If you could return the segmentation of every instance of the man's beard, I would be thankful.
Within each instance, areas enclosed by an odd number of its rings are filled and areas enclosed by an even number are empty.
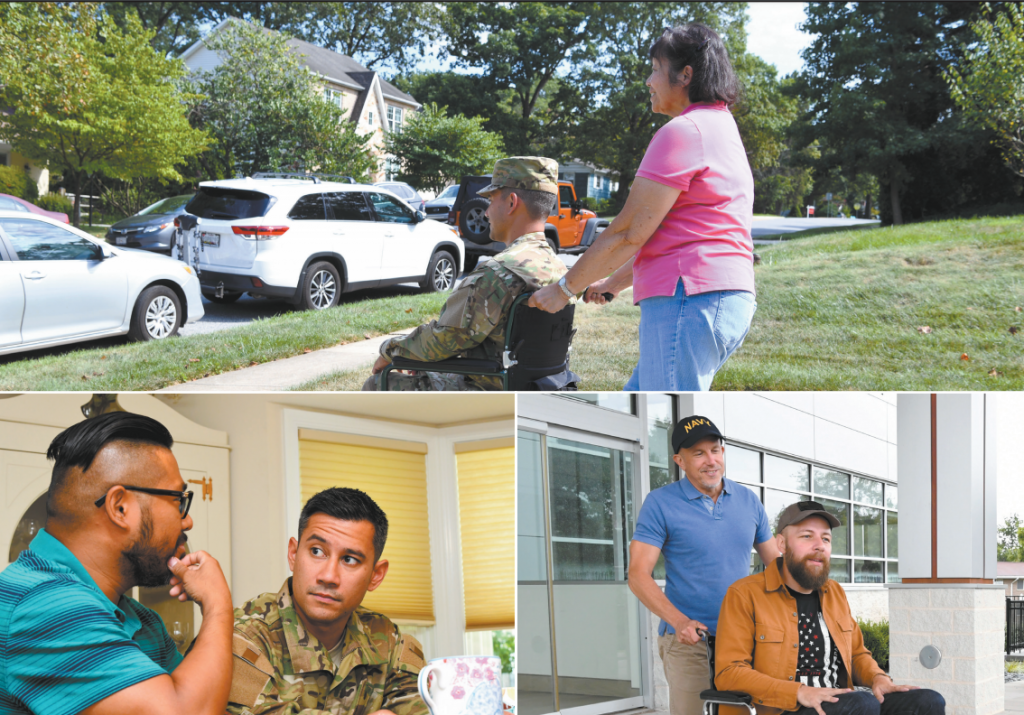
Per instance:
[[[149,510],[144,510],[142,514],[142,521],[139,537],[126,550],[121,551],[124,558],[123,565],[132,583],[144,587],[155,587],[167,585],[172,575],[167,563],[169,557],[165,558],[154,549],[150,542],[153,530],[152,518]]]
[[[789,573],[801,587],[813,591],[820,589],[829,578],[830,566],[830,557],[823,554],[812,554],[799,562],[787,543],[784,555],[784,563]],[[806,562],[810,557],[815,557],[822,562],[821,572],[816,575],[807,567]]]

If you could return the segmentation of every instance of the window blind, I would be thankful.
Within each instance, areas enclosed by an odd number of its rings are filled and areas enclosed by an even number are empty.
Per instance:
[[[389,571],[379,589],[367,594],[362,605],[399,622],[426,625],[434,625],[429,530],[428,523],[425,457],[423,445],[386,440],[332,438],[329,442],[310,437],[325,437],[303,429],[299,436],[301,498],[303,504],[316,493],[331,487],[350,487],[365,491],[388,516],[389,532],[382,558],[389,561]]]
[[[472,451],[456,451],[463,583],[467,631],[509,629],[515,627],[515,564],[514,505],[515,501],[514,446]]]

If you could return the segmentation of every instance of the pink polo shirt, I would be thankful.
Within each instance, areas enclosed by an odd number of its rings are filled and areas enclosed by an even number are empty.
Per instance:
[[[712,105],[692,105],[657,131],[650,143],[636,175],[681,190],[679,197],[654,233],[637,254],[633,270],[634,303],[649,297],[673,295],[680,276],[687,295],[723,290],[755,291],[751,229],[754,188],[752,174],[736,124],[726,104],[722,102]]]

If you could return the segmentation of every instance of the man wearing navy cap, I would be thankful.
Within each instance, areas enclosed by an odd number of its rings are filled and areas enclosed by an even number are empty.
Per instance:
[[[705,650],[696,629],[707,630],[711,639],[716,632],[719,609],[730,584],[749,575],[751,547],[756,549],[763,562],[770,563],[780,555],[765,511],[756,493],[725,478],[725,446],[720,431],[708,418],[694,415],[679,421],[672,434],[673,459],[685,476],[678,481],[650,492],[643,503],[630,547],[629,587],[650,611],[660,617],[659,650],[669,687],[670,715],[699,715],[702,710],[699,692],[710,687]],[[664,594],[651,575],[661,554],[665,558],[666,588]]]

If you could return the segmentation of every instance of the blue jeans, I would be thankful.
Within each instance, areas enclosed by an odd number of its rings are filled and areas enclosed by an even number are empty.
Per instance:
[[[823,702],[821,707],[827,715],[945,715],[945,699],[934,690],[921,689],[884,694],[884,703],[879,703],[872,692],[860,691],[837,695],[838,703]],[[815,708],[801,707],[793,715],[817,715]]]
[[[708,390],[716,373],[743,341],[748,332],[756,307],[754,295],[746,291],[716,291],[687,296],[680,279],[674,295],[647,298],[640,301],[641,317],[639,329],[640,355],[638,364],[624,387],[623,391],[689,391]]]

